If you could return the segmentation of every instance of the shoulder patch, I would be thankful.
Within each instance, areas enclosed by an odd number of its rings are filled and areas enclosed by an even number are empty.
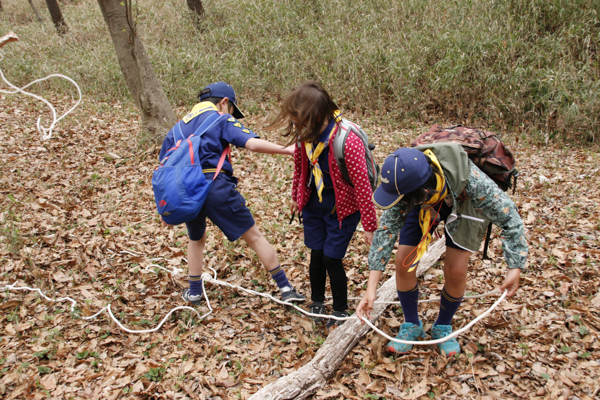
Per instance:
[[[238,122],[236,122],[235,124],[234,122],[234,127],[236,127],[241,128],[242,125]]]
[[[251,132],[247,129],[242,129],[242,132],[250,134],[249,133]]]
[[[233,117],[227,119],[229,120],[227,121],[232,122],[236,122],[236,119]]]

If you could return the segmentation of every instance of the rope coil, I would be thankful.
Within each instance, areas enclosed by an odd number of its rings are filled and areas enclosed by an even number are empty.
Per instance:
[[[41,135],[43,140],[49,140],[52,136],[52,132],[56,124],[67,115],[73,111],[81,102],[82,96],[80,88],[74,80],[61,74],[52,74],[46,77],[38,79],[20,88],[9,82],[5,77],[1,68],[0,69],[0,76],[5,83],[13,90],[11,91],[0,89],[0,93],[11,94],[21,93],[34,98],[43,102],[50,108],[52,115],[52,122],[48,128],[44,127],[41,123],[41,117],[38,118],[36,125],[38,131]],[[54,77],[57,77],[65,79],[74,85],[78,93],[78,99],[75,105],[62,115],[57,118],[56,110],[52,104],[42,97],[24,90],[25,89],[35,84],[49,79]],[[0,51],[0,61],[3,61],[4,57]]]

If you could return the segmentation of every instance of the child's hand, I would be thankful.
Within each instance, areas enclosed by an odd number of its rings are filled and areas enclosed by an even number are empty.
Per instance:
[[[521,272],[519,268],[509,269],[506,277],[500,288],[501,293],[502,292],[507,289],[507,297],[510,297],[514,295],[519,287],[520,273]]]
[[[1,47],[10,42],[17,41],[19,40],[17,35],[14,32],[10,31],[10,32],[1,37],[0,38],[0,47]]]
[[[365,317],[370,320],[370,312],[372,311],[374,302],[376,298],[376,294],[374,294],[367,292],[363,298],[360,302],[356,309],[356,314],[361,321],[361,325],[364,325],[365,323],[363,319]]]
[[[363,237],[366,244],[370,246],[371,245],[373,240],[374,232],[364,231],[363,233]]]
[[[285,146],[286,155],[290,155],[293,156],[295,151],[296,145],[293,144],[286,147]]]
[[[296,201],[292,200],[290,202],[290,213],[291,215],[295,215],[299,211],[299,207]]]

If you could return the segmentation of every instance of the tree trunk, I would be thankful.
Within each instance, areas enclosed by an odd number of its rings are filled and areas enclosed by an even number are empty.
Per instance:
[[[42,19],[40,15],[34,5],[32,1],[33,0],[28,0],[28,1],[34,12],[38,20],[38,22],[42,23]]]
[[[98,0],[102,13],[111,35],[118,61],[133,99],[141,112],[143,127],[157,144],[161,141],[172,126],[176,123],[177,119],[148,58],[141,39],[137,34],[134,19],[131,12],[131,0]]]
[[[59,34],[63,35],[67,33],[68,29],[67,25],[64,19],[57,0],[46,0],[46,3],[54,24]]]
[[[358,342],[371,328],[367,325],[361,325],[359,319],[352,319],[333,330],[311,361],[300,369],[264,387],[253,395],[249,400],[257,400],[264,399],[273,400],[304,399],[326,385],[328,379],[332,376],[348,354]],[[428,252],[420,261],[417,271],[417,276],[420,276],[438,260],[445,251],[445,240],[443,237],[431,246]],[[397,298],[395,274],[377,290],[377,301],[392,301]],[[386,304],[375,304],[371,315],[373,324],[383,312],[387,306]]]
[[[195,26],[199,30],[201,30],[201,23],[204,17],[204,11],[203,6],[201,0],[186,0],[188,7],[192,12],[192,20]]]

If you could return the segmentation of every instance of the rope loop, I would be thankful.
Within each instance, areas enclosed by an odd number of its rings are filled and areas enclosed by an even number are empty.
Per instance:
[[[178,310],[189,310],[197,315],[201,321],[213,312],[204,284],[207,282],[217,285],[226,286],[253,295],[267,298],[279,304],[290,306],[309,317],[317,318],[332,319],[339,321],[358,319],[370,326],[373,330],[387,339],[396,343],[416,345],[428,345],[437,344],[458,336],[468,330],[475,324],[488,315],[506,298],[508,291],[504,291],[496,302],[491,307],[465,326],[445,337],[440,339],[425,341],[412,341],[402,340],[390,337],[384,332],[376,327],[371,321],[366,318],[360,319],[356,314],[346,317],[338,317],[331,315],[310,313],[291,302],[278,299],[266,293],[259,292],[239,286],[234,285],[217,279],[217,272],[213,268],[207,267],[214,274],[204,273],[201,275],[202,281],[202,288],[205,301],[209,311],[202,316],[195,308],[187,306],[181,306],[173,308],[162,320],[155,328],[146,330],[131,330],[125,327],[113,314],[110,303],[95,314],[88,317],[74,316],[86,320],[90,320],[95,318],[106,311],[110,318],[124,331],[130,333],[151,333],[157,331],[167,320],[172,313]],[[25,290],[38,292],[40,296],[49,301],[58,302],[67,300],[71,302],[71,311],[74,312],[77,302],[69,297],[65,297],[54,299],[48,298],[39,288],[19,287],[15,283],[7,285],[0,290]],[[171,270],[155,264],[152,264],[146,267],[146,271],[151,267],[162,269],[175,275],[182,269],[176,268]],[[464,299],[475,298],[479,298],[495,294],[499,294],[499,290],[497,289],[481,295],[464,296]],[[438,301],[440,299],[426,299],[418,302]],[[393,302],[376,302],[374,303],[380,303],[389,304]]]
[[[73,111],[80,103],[82,99],[82,96],[80,88],[74,80],[66,76],[59,74],[52,74],[43,78],[35,80],[32,82],[20,88],[9,82],[5,77],[1,68],[0,69],[0,76],[2,79],[12,90],[6,90],[0,89],[0,93],[11,94],[21,93],[34,98],[43,102],[49,107],[52,114],[52,122],[48,127],[44,127],[41,122],[41,117],[38,118],[36,125],[38,131],[41,135],[42,140],[49,140],[52,136],[52,132],[56,124],[67,115]],[[42,97],[24,90],[25,89],[35,84],[49,79],[54,77],[62,78],[73,84],[77,90],[78,94],[78,99],[75,105],[57,119],[56,109],[49,101]],[[0,62],[5,58],[0,51]]]

